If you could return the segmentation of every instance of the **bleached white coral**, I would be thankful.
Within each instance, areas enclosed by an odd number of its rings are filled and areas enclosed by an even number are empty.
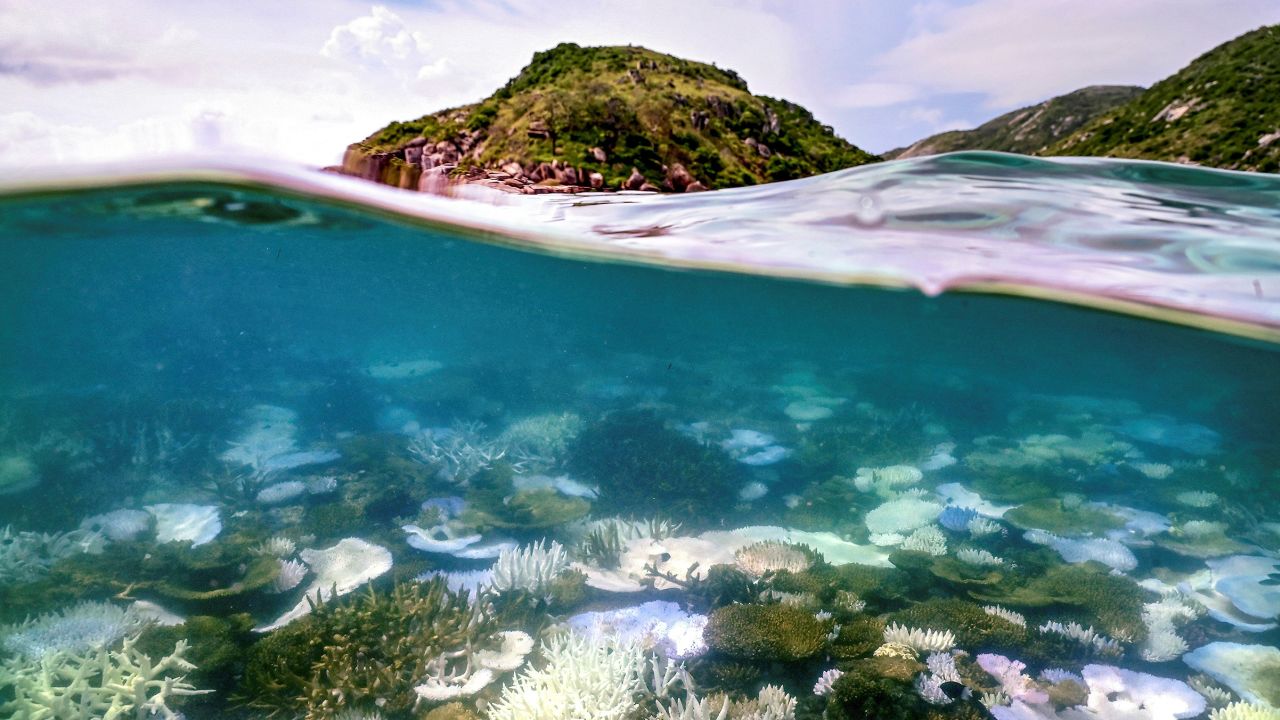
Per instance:
[[[988,614],[995,616],[1020,626],[1025,627],[1026,623],[1025,617],[1021,614],[998,605],[988,605],[981,608]]]
[[[299,561],[279,559],[279,571],[276,577],[272,582],[271,587],[272,592],[282,593],[297,587],[305,577],[308,571],[307,565]]]
[[[152,518],[150,514],[141,510],[119,509],[85,518],[80,525],[80,529],[100,532],[109,540],[114,542],[135,540],[150,528]]]
[[[813,689],[814,694],[820,696],[825,696],[831,691],[833,684],[845,673],[837,668],[833,668],[826,671],[820,676]]]
[[[905,496],[882,504],[867,513],[864,520],[869,532],[873,534],[905,533],[932,523],[938,516],[943,506],[939,503],[913,496]]]
[[[298,480],[289,480],[272,484],[262,488],[256,495],[256,501],[265,505],[273,505],[282,504],[306,494],[307,484]]]
[[[472,477],[507,456],[508,446],[504,442],[482,439],[478,433],[483,429],[483,424],[459,424],[452,428],[423,430],[407,443],[406,450],[417,460],[433,468],[438,478],[452,484],[466,485]]]
[[[967,524],[966,528],[972,537],[981,537],[998,533],[1003,533],[1004,529],[1000,524],[988,518],[979,515],[971,518]]]
[[[1280,720],[1280,710],[1256,704],[1243,702],[1234,702],[1224,707],[1215,709],[1210,711],[1209,716],[1210,720]]]
[[[493,587],[500,592],[507,592],[521,590],[540,595],[547,593],[551,585],[560,574],[569,568],[570,563],[565,548],[556,541],[552,541],[549,545],[541,541],[537,543],[518,548],[502,550],[493,567]]]
[[[1031,543],[1051,546],[1067,563],[1084,563],[1090,561],[1100,562],[1120,572],[1125,572],[1135,569],[1138,563],[1136,556],[1123,544],[1115,540],[1100,538],[1092,538],[1078,539],[1061,537],[1045,531],[1033,529],[1024,533],[1024,539]]]
[[[1175,497],[1176,501],[1181,504],[1186,506],[1198,508],[1207,508],[1216,505],[1220,499],[1218,495],[1212,492],[1206,491],[1186,491],[1178,493]]]
[[[720,695],[708,696],[700,698],[692,692],[688,692],[685,699],[674,698],[668,703],[658,703],[657,714],[654,720],[728,720],[731,701],[727,695]]]
[[[795,720],[796,699],[788,694],[780,686],[772,685],[765,685],[759,692],[754,700],[747,700],[735,702],[730,709],[731,714],[734,720]]]
[[[1177,626],[1195,619],[1205,613],[1205,608],[1195,600],[1177,593],[1173,593],[1156,602],[1144,604],[1141,617],[1149,632],[1141,650],[1142,657],[1149,662],[1164,662],[1177,659],[1189,650],[1189,646],[1176,632]]]
[[[760,577],[767,573],[785,570],[794,573],[802,572],[812,566],[813,562],[812,556],[794,544],[773,540],[765,540],[742,547],[735,552],[735,562],[740,569],[755,577]]]
[[[302,599],[291,609],[269,624],[254,629],[259,632],[268,632],[279,628],[311,612],[314,606],[335,596],[347,593],[392,569],[393,560],[390,550],[359,538],[345,538],[329,548],[317,549],[305,549],[299,552],[300,559],[308,566],[314,578],[304,591]]]
[[[481,650],[476,653],[475,658],[480,666],[500,672],[508,672],[516,670],[523,665],[525,657],[532,651],[534,643],[533,638],[523,631],[506,631],[498,633],[499,648]]]
[[[923,474],[921,470],[913,466],[907,465],[895,465],[881,468],[859,468],[853,480],[856,489],[862,492],[875,492],[885,497],[889,497],[899,488],[914,485],[923,479]]]
[[[895,644],[908,646],[918,652],[942,652],[949,651],[955,644],[955,635],[949,630],[940,631],[929,629],[910,628],[893,622],[883,630],[883,639],[886,644]]]
[[[271,556],[279,558],[287,558],[294,554],[296,550],[296,544],[292,539],[282,536],[277,535],[270,538],[252,549],[252,553],[256,555],[267,556]]]
[[[427,582],[438,576],[443,577],[447,587],[455,593],[466,591],[473,598],[492,584],[493,573],[490,568],[478,570],[446,572],[428,572],[420,575],[415,579],[420,582]]]
[[[471,645],[443,652],[428,663],[422,683],[413,688],[420,702],[441,702],[474,695],[489,685],[502,673],[513,671],[522,666],[534,643],[532,637],[522,631],[506,631],[497,634],[498,647],[474,651]]]
[[[25,531],[14,531],[8,525],[0,530],[0,584],[17,584],[29,582],[45,574],[58,561],[79,553],[100,554],[107,543],[104,535],[94,530],[79,529],[64,533],[41,533]]]
[[[1205,538],[1224,534],[1228,527],[1225,523],[1213,521],[1195,520],[1190,520],[1177,527],[1181,534],[1188,538]]]
[[[0,706],[0,716],[18,718],[141,718],[162,717],[171,720],[180,717],[170,705],[176,698],[213,692],[197,689],[185,680],[185,674],[196,668],[184,658],[187,642],[179,641],[170,655],[155,660],[134,648],[132,639],[126,637],[120,650],[100,648],[81,653],[58,652],[48,653],[35,662],[13,657],[0,666],[0,686],[12,686],[13,699]]]
[[[953,700],[940,688],[944,683],[961,681],[953,657],[948,653],[931,653],[926,660],[927,671],[918,675],[915,681],[915,688],[922,699],[931,704],[938,705],[950,704]]]
[[[1211,707],[1220,708],[1227,706],[1236,700],[1236,696],[1230,691],[1223,688],[1207,675],[1197,673],[1187,678],[1187,683],[1204,697]]]
[[[1162,480],[1167,478],[1172,474],[1173,469],[1170,465],[1162,463],[1135,463],[1131,465],[1142,474],[1148,478],[1156,480]]]
[[[962,548],[956,551],[956,557],[960,560],[971,565],[982,566],[1000,566],[1005,564],[1005,560],[983,549],[966,548]]]
[[[544,466],[552,465],[565,454],[569,444],[581,431],[584,424],[580,416],[571,412],[549,413],[522,418],[510,424],[498,438],[498,444],[509,447],[516,457],[529,461],[538,460],[532,464]]]
[[[503,689],[500,698],[488,706],[488,720],[554,720],[626,717],[637,709],[636,696],[644,690],[645,655],[638,644],[616,642],[604,636],[570,633],[554,636],[545,642],[541,652],[545,663],[539,668],[529,667]]]
[[[691,690],[687,692],[684,700],[674,699],[667,703],[658,702],[657,720],[795,720],[796,699],[788,694],[780,686],[766,685],[755,698],[731,701],[728,696],[719,694],[700,698]]]
[[[1055,621],[1050,621],[1038,627],[1039,632],[1056,634],[1075,641],[1103,655],[1119,655],[1123,653],[1123,647],[1118,641],[1099,633],[1092,627],[1085,627],[1074,621],[1065,624]]]
[[[935,556],[941,556],[946,554],[947,550],[946,536],[936,525],[927,525],[916,530],[905,538],[901,546],[905,550],[923,552]]]
[[[143,618],[127,609],[107,603],[85,601],[58,612],[46,613],[16,625],[0,626],[0,647],[15,656],[31,660],[59,652],[80,652],[108,647],[126,637],[136,636],[147,625]]]
[[[1186,641],[1177,634],[1172,625],[1160,625],[1148,630],[1148,635],[1141,649],[1141,655],[1147,662],[1166,662],[1178,659],[1190,649]]]

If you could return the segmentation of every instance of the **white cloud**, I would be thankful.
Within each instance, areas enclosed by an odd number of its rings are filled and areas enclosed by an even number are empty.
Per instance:
[[[920,124],[927,128],[929,135],[950,130],[967,129],[974,127],[969,121],[959,118],[950,117],[943,108],[931,106],[912,106],[904,110],[902,117],[911,122]]]
[[[384,6],[378,5],[371,8],[370,13],[333,28],[321,51],[323,56],[369,70],[389,70],[400,72],[408,70],[417,75],[420,69],[430,65],[429,53],[431,46],[423,33],[411,30],[400,17]]]
[[[1126,0],[1120,2],[1069,0],[981,0],[961,5],[930,2],[915,9],[915,31],[907,39],[878,59],[876,79],[883,82],[919,83],[935,93],[982,93],[990,108],[1007,108],[1032,103],[1091,84],[1149,84],[1170,74],[1215,45],[1262,24],[1280,20],[1280,5],[1271,0],[1237,0],[1228,4],[1213,0]]]
[[[914,85],[902,83],[869,82],[847,85],[837,90],[831,102],[835,107],[850,108],[872,108],[893,106],[916,99],[920,94],[920,89]]]

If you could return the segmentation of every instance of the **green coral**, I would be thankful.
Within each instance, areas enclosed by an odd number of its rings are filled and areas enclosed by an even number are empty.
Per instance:
[[[435,708],[428,712],[423,716],[423,720],[480,720],[479,716],[469,709],[457,702],[452,702]]]
[[[819,531],[851,531],[855,529],[866,529],[849,510],[866,501],[866,497],[857,491],[853,484],[848,478],[833,476],[826,480],[813,483],[806,487],[799,502],[786,511],[785,521],[788,526],[803,529]]]
[[[815,656],[825,646],[827,634],[833,629],[831,622],[818,620],[811,612],[785,604],[762,605],[754,604],[740,604],[717,608],[709,617],[704,634],[708,647],[731,657],[754,660],[795,661]]]
[[[1110,512],[1078,503],[1069,503],[1057,498],[1042,498],[1027,502],[1005,513],[1004,519],[1023,529],[1040,529],[1057,534],[1075,535],[1084,534],[1101,534],[1124,525],[1124,519]]]
[[[983,652],[992,651],[1014,654],[1027,640],[1027,629],[1003,618],[987,613],[977,604],[954,598],[927,600],[890,615],[887,621],[909,627],[930,628],[952,631],[956,638],[956,644],[971,652]]]
[[[1146,627],[1141,618],[1143,605],[1146,599],[1144,591],[1130,578],[1110,574],[1109,568],[1096,563],[1052,566],[1022,587],[986,594],[973,591],[971,595],[982,601],[999,603],[1011,607],[1059,608],[1069,614],[1081,615],[1076,621],[1096,627],[1099,631],[1111,636],[1128,638],[1135,642],[1141,642],[1146,636]]]
[[[412,688],[430,674],[432,664],[446,652],[480,647],[490,640],[499,627],[487,602],[469,602],[467,595],[450,592],[441,578],[430,582],[399,585],[388,593],[371,590],[340,601],[321,604],[309,615],[263,638],[250,649],[238,701],[256,710],[293,715],[304,713],[308,719],[331,718],[341,710],[377,707],[388,714],[407,713],[418,699]]]
[[[839,634],[831,643],[831,655],[839,659],[850,659],[870,656],[883,642],[884,621],[873,616],[859,615],[848,621],[841,622]]]
[[[600,487],[597,509],[606,513],[639,516],[663,516],[709,524],[725,515],[733,506],[724,499],[734,497],[741,483],[742,471],[720,448],[702,444],[666,426],[651,412],[618,412],[585,429],[571,447],[569,470]]]
[[[913,720],[922,716],[924,703],[914,689],[912,682],[916,674],[925,668],[920,663],[897,657],[880,657],[857,661],[847,666],[842,676],[836,680],[829,693],[825,716],[829,720]]]
[[[976,698],[959,698],[946,705],[932,705],[924,701],[916,690],[913,682],[916,675],[925,669],[923,665],[915,661],[894,657],[877,657],[857,661],[847,666],[842,676],[836,680],[828,694],[824,717],[829,720],[979,720],[990,718],[989,713]]]
[[[245,613],[224,618],[209,616],[191,616],[181,625],[168,626],[156,625],[148,627],[136,640],[136,648],[147,655],[158,657],[181,641],[187,643],[185,658],[196,666],[188,676],[193,684],[214,689],[216,695],[224,696],[234,688],[236,674],[244,652],[255,637],[251,630],[254,624],[253,618]]]

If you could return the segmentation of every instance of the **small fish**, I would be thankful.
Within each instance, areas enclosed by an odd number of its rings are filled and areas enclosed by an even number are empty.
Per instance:
[[[958,699],[965,695],[967,689],[962,683],[953,681],[948,681],[940,684],[939,689],[948,697],[952,699]]]
[[[1266,579],[1262,580],[1259,584],[1265,586],[1275,586],[1280,585],[1280,573],[1273,573],[1268,575]]]

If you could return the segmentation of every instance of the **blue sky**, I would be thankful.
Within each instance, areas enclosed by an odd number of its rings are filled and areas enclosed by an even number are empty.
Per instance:
[[[878,153],[945,129],[974,126],[998,114],[1091,84],[1149,84],[1177,70],[1200,53],[1253,27],[1280,22],[1280,3],[1270,0],[843,0],[602,0],[577,4],[440,0],[373,3],[338,0],[223,0],[217,3],[127,0],[93,4],[68,0],[0,0],[0,165],[23,166],[105,161],[181,153],[254,153],[315,166],[338,162],[342,148],[386,123],[482,98],[519,70],[534,52],[566,40],[583,44],[635,44],[735,69],[755,91],[799,102],[853,143]]]

